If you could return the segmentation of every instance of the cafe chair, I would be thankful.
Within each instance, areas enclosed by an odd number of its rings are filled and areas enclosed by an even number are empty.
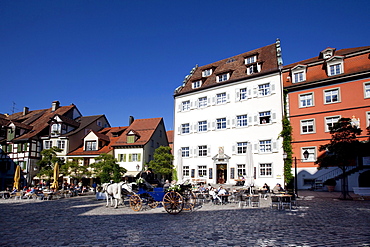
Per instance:
[[[283,209],[286,207],[284,206],[289,206],[290,211],[292,207],[291,198],[292,197],[285,196],[281,198],[281,208]]]
[[[279,211],[280,207],[280,201],[278,197],[273,195],[271,195],[271,206],[270,204],[271,210],[275,205]]]
[[[260,207],[260,196],[258,195],[254,195],[256,196],[252,196],[250,199],[250,205],[252,208],[255,204],[257,207]]]

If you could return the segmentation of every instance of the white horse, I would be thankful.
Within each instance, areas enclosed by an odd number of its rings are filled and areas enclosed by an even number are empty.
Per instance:
[[[109,205],[109,199],[111,199],[111,206],[113,206],[113,199],[115,202],[114,208],[117,208],[119,202],[122,203],[122,201],[123,195],[132,193],[132,184],[126,184],[125,182],[121,182],[119,183],[105,183],[102,185],[103,189],[103,191],[105,194],[107,201],[106,207],[110,206]]]

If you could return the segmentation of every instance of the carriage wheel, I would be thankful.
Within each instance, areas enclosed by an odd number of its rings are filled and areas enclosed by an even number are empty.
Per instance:
[[[183,208],[183,198],[178,192],[170,191],[165,194],[163,198],[163,205],[166,211],[170,214],[177,214],[181,212]]]
[[[192,211],[196,205],[197,199],[195,195],[192,191],[186,191],[183,193],[184,201],[184,206],[183,210],[188,210]]]
[[[130,208],[134,211],[140,211],[142,208],[142,201],[139,195],[132,195],[130,198],[129,203],[130,201]]]

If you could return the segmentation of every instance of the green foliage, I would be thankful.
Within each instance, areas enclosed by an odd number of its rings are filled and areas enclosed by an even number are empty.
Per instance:
[[[102,183],[106,183],[111,181],[112,180],[115,182],[120,182],[122,177],[127,170],[125,168],[121,167],[117,164],[117,161],[112,155],[108,154],[100,154],[96,159],[95,163],[91,164],[91,167],[94,169],[93,172],[98,177],[100,177]]]
[[[167,146],[160,146],[155,150],[154,155],[154,159],[149,162],[149,167],[153,169],[156,173],[166,176],[167,175],[171,175],[173,172],[174,167],[173,164],[173,156],[171,153],[171,148]]]
[[[41,151],[42,159],[37,162],[37,164],[39,168],[39,173],[36,175],[39,176],[39,177],[43,175],[48,176],[49,178],[53,177],[54,167],[56,163],[60,164],[64,163],[62,159],[58,157],[57,158],[57,153],[63,151],[63,150],[54,146],[55,147],[53,147],[49,149],[45,149]]]
[[[284,138],[283,139],[283,149],[285,154],[286,152],[287,156],[287,157],[284,161],[284,180],[285,184],[289,184],[293,180],[293,176],[291,171],[292,165],[292,153],[293,155],[291,141],[292,143],[292,128],[286,112],[286,106],[287,94],[288,94],[287,90],[284,90],[284,115],[282,121],[283,129],[280,134],[280,137]]]
[[[351,120],[348,118],[341,118],[333,126],[330,130],[330,134],[332,134],[331,141],[327,144],[319,146],[319,151],[326,151],[326,153],[318,158],[316,162],[320,167],[327,167],[334,166],[343,167],[347,166],[352,165],[351,162],[354,162],[358,155],[361,149],[362,143],[359,141],[357,136],[361,134],[362,130],[351,124]]]
[[[72,161],[69,161],[65,163],[65,164],[61,166],[60,171],[64,176],[68,176],[68,175],[75,179],[80,180],[85,176],[87,177],[91,176],[91,172],[89,171],[87,166],[80,165],[79,162],[83,158],[73,158]]]

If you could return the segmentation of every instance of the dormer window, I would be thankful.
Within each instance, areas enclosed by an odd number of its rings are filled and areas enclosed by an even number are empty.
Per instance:
[[[59,123],[54,123],[51,127],[51,135],[54,136],[59,136],[61,133],[61,124]]]
[[[139,137],[135,132],[131,130],[127,135],[127,143],[134,143]]]
[[[85,144],[85,151],[96,151],[97,149],[97,141],[95,140],[91,141],[86,141]]]
[[[255,55],[253,56],[252,56],[245,58],[245,63],[246,65],[249,64],[257,62],[257,56]]]
[[[203,70],[202,73],[202,77],[207,77],[211,75],[212,73],[212,69],[205,69],[207,70]]]
[[[344,65],[343,61],[343,57],[339,56],[335,56],[327,60],[327,72],[328,76],[332,76],[344,73],[344,70],[343,65]]]
[[[229,80],[230,76],[230,73],[223,73],[225,74],[221,74],[217,76],[217,82],[221,82]]]
[[[200,88],[202,85],[202,81],[200,80],[198,81],[196,81],[192,83],[192,87],[193,89]]]
[[[306,70],[307,66],[303,65],[296,65],[292,70],[293,83],[296,83],[301,82],[306,80]]]
[[[247,67],[247,71],[246,71],[248,75],[250,75],[255,73],[259,73],[261,69],[261,68],[260,64],[253,64]]]

